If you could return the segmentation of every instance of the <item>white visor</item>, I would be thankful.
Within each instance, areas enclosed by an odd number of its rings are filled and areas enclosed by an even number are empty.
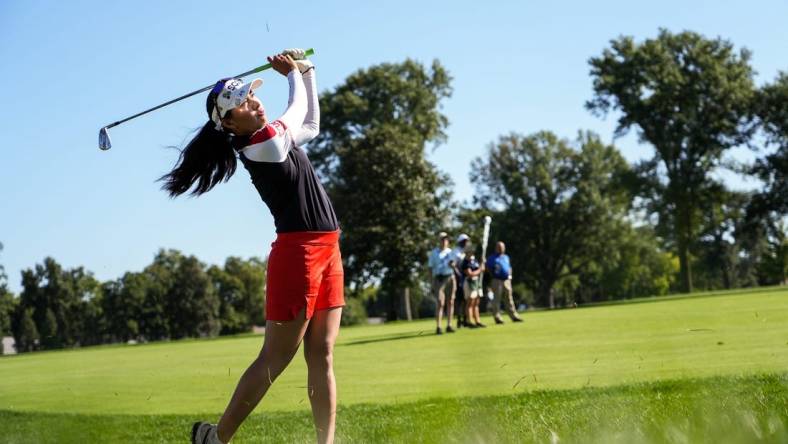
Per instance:
[[[242,104],[246,99],[250,91],[255,89],[262,85],[263,81],[258,78],[250,82],[245,84],[239,79],[231,79],[225,82],[223,89],[217,96],[215,105],[211,115],[211,119],[216,125],[217,130],[221,130],[221,119],[232,109]]]

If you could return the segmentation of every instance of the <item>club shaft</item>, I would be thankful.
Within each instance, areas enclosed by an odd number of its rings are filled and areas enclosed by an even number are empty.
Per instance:
[[[123,123],[127,121],[151,112],[197,94],[210,90],[215,85],[210,85],[166,102],[149,109],[110,124],[104,127],[104,128],[108,129]],[[237,75],[233,78],[240,78],[272,68],[270,62],[253,69]],[[305,51],[305,56],[310,56],[314,54],[314,49],[311,48]]]
[[[113,123],[106,126],[107,129],[111,128],[127,121],[143,115],[161,108],[184,99],[208,90],[212,88],[213,84],[209,86],[205,87],[164,103],[121,120]]]
[[[486,220],[485,221],[483,230],[482,243],[482,261],[486,263],[486,250],[488,245],[490,230],[490,224],[491,223]]]

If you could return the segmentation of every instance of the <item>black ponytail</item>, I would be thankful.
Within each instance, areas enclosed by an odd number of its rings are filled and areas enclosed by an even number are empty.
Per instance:
[[[215,129],[215,123],[209,120],[199,131],[197,135],[191,140],[181,152],[178,162],[171,172],[161,177],[158,181],[164,181],[162,188],[168,192],[171,197],[176,197],[187,192],[196,183],[196,187],[191,191],[191,195],[200,195],[210,190],[220,182],[230,180],[236,169],[237,161],[230,134]]]

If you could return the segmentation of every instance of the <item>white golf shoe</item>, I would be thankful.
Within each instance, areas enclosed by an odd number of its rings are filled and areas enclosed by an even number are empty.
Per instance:
[[[222,444],[219,440],[217,434],[217,426],[206,422],[196,422],[193,426],[191,436],[191,444]]]

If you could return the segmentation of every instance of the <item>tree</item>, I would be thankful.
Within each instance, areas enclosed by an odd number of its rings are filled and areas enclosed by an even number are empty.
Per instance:
[[[659,187],[654,191],[664,208],[662,224],[670,225],[680,263],[682,291],[692,292],[691,246],[698,233],[698,215],[696,207],[700,202],[698,190],[707,180],[709,172],[718,166],[725,150],[748,141],[752,131],[751,120],[754,89],[748,51],[735,52],[732,44],[719,38],[711,40],[692,32],[673,34],[663,29],[656,38],[637,45],[631,37],[621,37],[611,42],[611,47],[590,61],[595,96],[585,105],[594,113],[604,115],[613,109],[621,111],[616,134],[621,135],[635,127],[641,140],[649,143],[656,149],[653,159],[639,166],[646,172],[656,173],[657,167],[661,166]]]
[[[7,290],[4,283],[0,282],[0,339],[6,336],[13,335],[12,322],[13,315],[16,309],[16,300],[11,292]],[[0,354],[3,354],[3,349],[2,342],[0,342]]]
[[[208,273],[220,302],[219,316],[222,323],[221,334],[230,334],[249,331],[253,325],[265,325],[265,283],[267,267],[267,263],[258,258],[252,258],[247,261],[237,257],[228,257],[223,268],[215,266],[209,268]]]
[[[148,274],[127,272],[119,279],[104,283],[103,311],[108,332],[113,340],[126,342],[130,340],[137,340],[146,336],[145,332],[149,332],[148,321],[145,316],[146,310],[147,293],[151,286]]]
[[[501,137],[498,142],[489,146],[486,159],[478,158],[473,161],[471,179],[477,190],[476,199],[479,204],[493,213],[493,230],[496,239],[506,240],[507,252],[511,257],[516,280],[522,280],[535,291],[538,304],[555,305],[553,288],[560,280],[578,275],[597,259],[610,256],[614,239],[619,237],[630,196],[617,180],[628,167],[622,156],[614,147],[603,144],[595,134],[588,132],[579,134],[575,146],[551,133],[544,131],[528,136],[513,134]]]
[[[28,309],[32,309],[31,315],[40,338],[41,347],[49,349],[75,346],[90,342],[87,338],[103,332],[86,332],[86,317],[88,312],[87,308],[100,293],[100,286],[90,273],[79,267],[65,271],[53,258],[47,257],[42,264],[37,264],[34,269],[22,270],[22,280],[23,290],[19,299],[19,314],[26,315]]]
[[[166,310],[167,299],[169,290],[174,284],[174,280],[172,270],[175,266],[175,261],[169,259],[177,256],[181,253],[171,250],[160,250],[156,256],[153,263],[144,268],[145,281],[139,283],[144,288],[145,298],[143,305],[142,321],[140,325],[140,331],[147,340],[156,340],[171,338],[171,328]]]
[[[773,211],[764,210],[761,206],[763,202],[761,193],[754,195],[749,202],[743,222],[737,228],[735,237],[739,246],[738,260],[739,264],[739,279],[747,285],[765,285],[788,284],[788,230],[783,216]]]
[[[634,227],[625,223],[612,242],[610,255],[592,262],[579,276],[578,285],[574,292],[575,301],[590,302],[665,295],[670,291],[678,271],[678,265],[673,255],[662,250],[651,226]]]
[[[749,194],[729,190],[720,182],[709,180],[699,191],[700,201],[698,208],[700,214],[699,221],[699,234],[694,248],[697,252],[695,264],[698,271],[696,277],[700,288],[708,290],[722,288],[729,289],[750,283],[739,272],[740,262],[741,240],[736,237],[741,234],[747,205],[750,199]]]
[[[7,283],[7,276],[5,273],[4,267],[0,263],[0,338],[12,334],[12,318],[16,308],[16,300],[13,294],[8,288]],[[2,343],[0,341],[0,354],[3,353]],[[0,251],[2,251],[3,247],[2,243],[0,243]]]
[[[174,338],[189,337],[216,336],[220,330],[220,322],[218,317],[219,301],[215,293],[210,279],[205,270],[205,266],[194,256],[182,257],[181,262],[175,271],[174,278],[175,285],[171,288],[165,305],[172,334]]]
[[[16,300],[11,292],[10,292],[0,283],[0,340],[4,337],[13,335],[13,327],[12,329],[13,316],[16,310]],[[0,356],[4,351],[2,342],[0,342]]]
[[[58,337],[58,323],[54,313],[51,308],[44,309],[44,315],[39,330],[41,338],[41,347],[49,349],[62,347],[63,343],[62,338]]]
[[[760,125],[766,136],[767,144],[776,147],[776,151],[763,157],[757,161],[751,171],[755,175],[765,183],[764,191],[757,196],[756,209],[761,212],[771,211],[783,215],[788,214],[788,105],[788,73],[782,72],[774,83],[763,87],[759,92],[756,110],[759,117]]]
[[[176,339],[187,337],[216,336],[220,330],[219,313],[219,301],[204,265],[195,256],[185,256],[176,250],[160,250],[155,257],[153,263],[144,270],[151,278],[152,285],[148,289],[148,300],[146,304],[147,315],[156,316],[163,314],[167,322],[161,323],[166,326],[169,337]]]
[[[785,105],[788,101],[788,73],[782,71],[773,83],[765,85],[759,90],[755,108],[760,128],[765,136],[766,146],[775,149],[757,160],[749,171],[764,183],[764,190],[754,195],[748,206],[745,228],[742,233],[747,242],[751,268],[755,270],[760,285],[783,283],[788,283],[788,234],[786,230],[785,217],[788,212],[788,110]]]
[[[448,119],[439,111],[441,101],[451,94],[449,73],[435,60],[429,70],[418,62],[407,60],[401,63],[385,63],[352,73],[343,84],[321,95],[322,122],[320,134],[312,144],[309,156],[323,178],[343,228],[342,241],[346,279],[352,289],[358,289],[371,282],[381,282],[381,295],[387,295],[387,315],[391,320],[398,316],[399,297],[412,283],[415,270],[420,266],[435,234],[448,217],[450,201],[449,178],[424,158],[427,145],[443,142]]]
[[[14,333],[16,348],[17,352],[29,352],[34,350],[38,347],[39,335],[37,328],[32,316],[33,310],[32,308],[24,308],[18,305],[16,320],[14,327]]]
[[[769,237],[766,252],[762,257],[758,267],[759,281],[762,285],[784,285],[788,284],[788,232],[784,224],[779,224],[774,231],[774,236]]]

